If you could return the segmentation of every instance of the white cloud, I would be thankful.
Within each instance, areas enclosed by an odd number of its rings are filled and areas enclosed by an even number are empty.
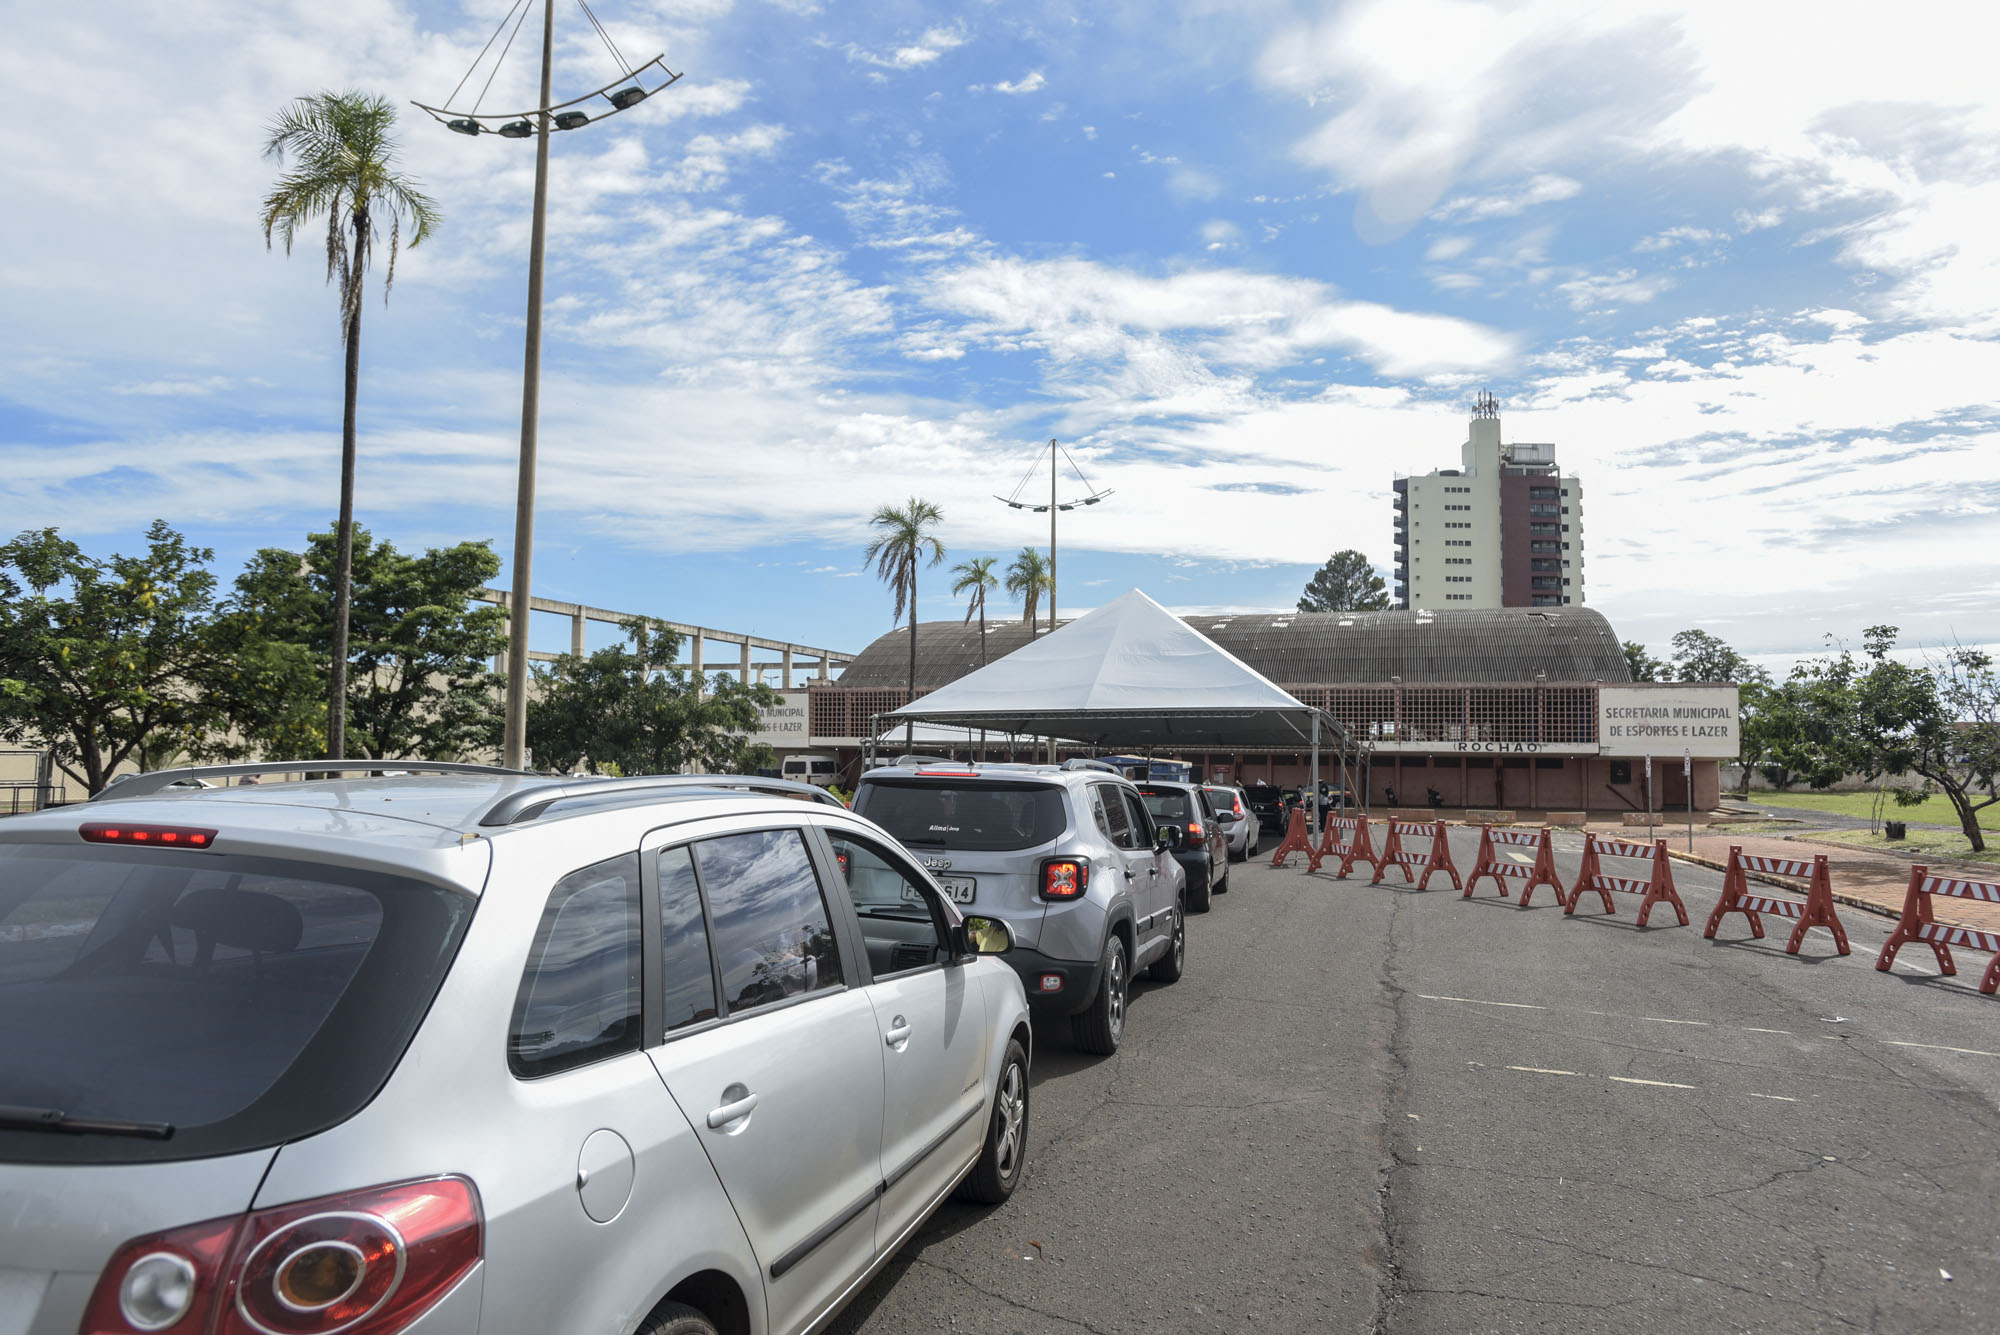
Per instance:
[[[960,27],[933,27],[926,30],[914,41],[897,46],[885,53],[877,53],[851,43],[844,48],[850,61],[898,71],[915,69],[930,65],[945,53],[966,44],[969,38]]]
[[[1473,238],[1463,235],[1439,237],[1428,249],[1425,258],[1431,261],[1449,261],[1462,255],[1474,245]]]
[[[1624,269],[1612,274],[1594,275],[1587,274],[1556,285],[1556,290],[1563,295],[1573,309],[1580,311],[1598,311],[1619,306],[1648,302],[1674,285],[1673,278],[1663,275],[1641,275],[1634,269]]]
[[[992,85],[993,91],[1010,95],[1024,95],[1038,91],[1046,85],[1046,80],[1042,71],[1036,70],[1015,81],[1001,81]]]
[[[1470,222],[1517,216],[1531,208],[1571,199],[1582,193],[1584,187],[1577,180],[1544,172],[1536,176],[1512,192],[1455,198],[1438,207],[1431,215],[1437,219]]]
[[[1632,247],[1635,251],[1645,253],[1666,251],[1680,245],[1706,245],[1723,239],[1722,234],[1712,230],[1690,226],[1675,226],[1641,239]]]

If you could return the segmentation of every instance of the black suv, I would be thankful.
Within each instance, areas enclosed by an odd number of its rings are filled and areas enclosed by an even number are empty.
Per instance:
[[[1228,891],[1227,836],[1219,821],[1211,799],[1198,784],[1152,781],[1136,785],[1156,826],[1179,828],[1183,841],[1173,852],[1186,875],[1188,909],[1192,912],[1206,912],[1211,904],[1211,895]]]

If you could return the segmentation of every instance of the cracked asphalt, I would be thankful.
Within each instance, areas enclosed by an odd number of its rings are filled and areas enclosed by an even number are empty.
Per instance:
[[[1010,1203],[990,1210],[947,1204],[836,1322],[836,1332],[1438,1331],[1965,1331],[1987,1327],[2000,1307],[2000,1003],[1973,990],[1988,957],[1960,950],[1958,978],[1939,979],[1929,954],[1905,949],[1892,976],[1872,969],[1890,922],[1842,908],[1854,953],[1843,960],[1818,930],[1795,959],[1781,952],[1791,924],[1768,920],[1759,942],[1733,917],[1714,943],[1701,937],[1721,876],[1680,863],[1673,870],[1692,922],[1681,928],[1663,904],[1640,931],[1631,895],[1607,919],[1590,899],[1568,919],[1543,888],[1525,910],[1484,881],[1469,903],[1435,877],[1422,895],[1400,885],[1269,868],[1264,858],[1234,867],[1232,892],[1190,923],[1188,969],[1181,983],[1136,990],[1122,1052],[1105,1060],[1076,1053],[1060,1028],[1037,1034],[1028,1173]],[[1558,837],[1558,868],[1569,883],[1581,839]],[[1458,831],[1453,855],[1469,869],[1476,835]]]

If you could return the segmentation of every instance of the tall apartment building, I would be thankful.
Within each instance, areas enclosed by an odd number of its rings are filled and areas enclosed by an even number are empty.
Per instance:
[[[1553,443],[1502,443],[1497,399],[1481,393],[1462,450],[1462,468],[1394,479],[1396,556],[1395,591],[1399,607],[1432,609],[1578,605],[1584,602],[1584,548],[1580,481],[1558,473]]]

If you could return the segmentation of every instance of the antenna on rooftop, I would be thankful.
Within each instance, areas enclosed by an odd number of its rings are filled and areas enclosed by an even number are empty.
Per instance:
[[[1475,398],[1474,418],[1479,419],[1496,419],[1500,416],[1498,399],[1487,391],[1480,391]]]

